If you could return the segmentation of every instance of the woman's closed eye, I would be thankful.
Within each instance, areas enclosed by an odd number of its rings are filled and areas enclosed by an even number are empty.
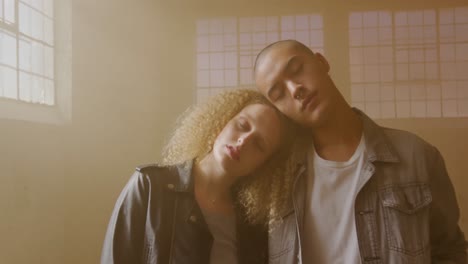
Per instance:
[[[238,128],[242,130],[243,131],[248,131],[250,128],[250,126],[248,122],[244,118],[240,118],[237,120],[237,124]]]

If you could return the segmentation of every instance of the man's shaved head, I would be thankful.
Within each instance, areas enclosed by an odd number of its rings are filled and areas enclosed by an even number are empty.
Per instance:
[[[267,46],[260,51],[257,56],[255,60],[254,67],[254,74],[256,71],[257,67],[263,60],[266,55],[271,51],[277,48],[282,47],[286,47],[291,48],[309,53],[313,55],[314,54],[312,50],[299,41],[290,39],[291,40],[281,40],[273,43]]]
[[[327,122],[337,103],[342,101],[338,90],[329,76],[330,67],[325,58],[319,53],[315,53],[301,42],[294,40],[282,40],[269,45],[262,50],[258,55],[255,61],[254,67],[254,75],[255,85],[258,90],[284,114],[296,122],[306,127],[317,127]]]

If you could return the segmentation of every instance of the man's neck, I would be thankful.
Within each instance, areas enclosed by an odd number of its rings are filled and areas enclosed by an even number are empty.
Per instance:
[[[319,127],[312,130],[315,150],[319,156],[326,160],[339,161],[346,161],[351,158],[359,144],[363,133],[362,121],[356,113],[347,104],[336,110],[326,123]]]

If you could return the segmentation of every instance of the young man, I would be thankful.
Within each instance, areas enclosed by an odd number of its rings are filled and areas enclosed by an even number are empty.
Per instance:
[[[269,249],[270,263],[432,263],[466,263],[467,259],[464,236],[458,225],[459,211],[453,187],[449,178],[442,158],[437,149],[420,138],[408,132],[380,127],[362,112],[349,106],[329,76],[330,65],[321,54],[312,52],[309,48],[294,40],[274,42],[260,52],[255,63],[255,79],[258,89],[283,113],[308,130],[312,141],[306,163],[299,170],[294,182],[291,212],[286,212],[282,224],[270,234]]]

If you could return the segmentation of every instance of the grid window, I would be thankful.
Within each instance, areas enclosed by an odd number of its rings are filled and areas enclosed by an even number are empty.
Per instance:
[[[323,34],[322,17],[318,15],[300,15],[296,16],[281,16],[228,18],[199,20],[197,24],[197,101],[201,101],[223,90],[239,87],[254,87],[253,72],[254,60],[259,51],[270,43],[286,39],[296,39],[316,51],[323,53]]]
[[[462,7],[439,10],[425,10],[392,12],[388,11],[354,12],[349,15],[350,71],[352,101],[353,105],[362,109],[374,118],[443,117],[449,117],[468,116],[468,93],[466,89],[468,82],[466,71],[468,62],[468,8]]]
[[[201,20],[197,22],[197,77],[198,97],[205,97],[227,87],[237,86],[237,78],[238,72],[237,59],[238,55],[237,44],[237,22],[235,18],[227,18],[223,19]]]
[[[32,103],[36,103],[46,105],[55,105],[54,49],[54,19],[53,0],[0,0],[0,98],[5,98]]]
[[[393,65],[394,64],[392,42],[393,44],[392,25],[392,17],[390,12],[363,12],[361,13],[352,13],[349,18],[350,54],[350,71],[352,98],[353,104],[367,112],[371,112],[380,116],[395,116],[395,110],[390,106],[395,104],[395,97],[392,91],[393,89],[394,70]]]
[[[464,116],[468,116],[468,7],[460,7],[456,8],[439,9],[440,46],[439,44],[440,60],[440,75],[441,85],[440,85],[443,116],[451,117]]]

